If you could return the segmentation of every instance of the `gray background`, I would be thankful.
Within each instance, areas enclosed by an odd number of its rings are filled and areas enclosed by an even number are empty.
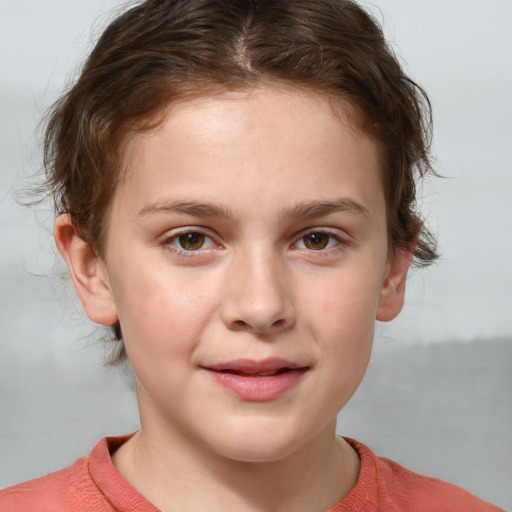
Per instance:
[[[504,507],[512,510],[512,264],[512,5],[512,1],[384,0],[367,4],[383,23],[385,32],[413,77],[428,90],[434,106],[436,168],[447,178],[429,180],[422,189],[422,208],[439,239],[443,258],[432,269],[412,272],[408,285],[408,302],[400,318],[388,325],[377,325],[376,350],[365,382],[340,417],[340,432],[360,439],[379,452],[424,473],[451,480]],[[137,428],[136,407],[129,376],[100,367],[103,351],[96,341],[102,334],[85,321],[71,289],[57,277],[62,267],[54,251],[50,233],[53,217],[48,205],[36,212],[16,205],[14,191],[24,188],[24,180],[41,166],[36,127],[45,108],[58,96],[67,80],[72,77],[118,2],[94,0],[0,0],[0,323],[0,487],[61,467],[89,450],[101,435],[128,432]]]

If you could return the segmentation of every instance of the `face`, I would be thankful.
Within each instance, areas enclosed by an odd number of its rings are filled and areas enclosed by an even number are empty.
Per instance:
[[[80,295],[91,319],[109,324],[119,317],[126,349],[137,379],[143,429],[185,436],[204,449],[230,459],[255,461],[279,459],[332,432],[336,415],[359,385],[369,360],[376,317],[387,321],[401,309],[407,264],[403,254],[388,258],[385,203],[376,148],[373,141],[333,113],[330,102],[314,94],[288,89],[264,88],[190,100],[174,105],[162,125],[150,132],[134,137],[126,155],[127,174],[116,191],[109,220],[105,261],[98,263],[98,274],[103,281],[102,300],[110,306],[98,308],[99,292]]]

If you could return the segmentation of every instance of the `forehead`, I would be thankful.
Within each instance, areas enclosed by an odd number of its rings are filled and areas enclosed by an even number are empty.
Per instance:
[[[189,194],[211,196],[213,190],[222,193],[216,186],[220,181],[237,189],[236,198],[230,198],[234,203],[269,197],[269,186],[278,187],[287,191],[287,196],[278,196],[280,201],[302,201],[306,190],[317,199],[332,198],[334,181],[339,189],[338,195],[343,193],[344,179],[352,195],[358,195],[360,201],[370,201],[367,193],[372,187],[381,190],[378,152],[376,145],[370,137],[362,133],[353,119],[353,111],[341,104],[318,94],[289,87],[259,87],[248,90],[225,92],[186,99],[172,105],[166,110],[162,121],[153,129],[135,135],[126,143],[125,160],[126,173],[118,188],[125,189],[131,184],[138,197],[142,198],[143,192],[154,196],[171,194],[188,196]]]

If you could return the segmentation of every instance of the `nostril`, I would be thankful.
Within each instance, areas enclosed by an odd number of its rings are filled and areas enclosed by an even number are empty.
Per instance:
[[[248,323],[242,320],[237,320],[233,322],[233,326],[235,329],[244,330],[249,328],[250,327]]]
[[[256,323],[252,326],[250,323],[240,319],[233,321],[231,325],[234,330],[246,331],[247,330],[253,330],[258,332],[279,330],[287,328],[288,323],[286,319],[279,319],[270,324],[263,326]]]
[[[273,323],[271,327],[274,328],[281,328],[285,326],[286,324],[286,320],[284,319],[278,319]]]

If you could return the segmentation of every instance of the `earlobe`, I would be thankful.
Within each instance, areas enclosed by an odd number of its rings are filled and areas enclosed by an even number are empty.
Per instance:
[[[386,270],[386,275],[381,289],[377,311],[376,319],[380,321],[387,322],[393,319],[399,314],[403,307],[405,298],[405,289],[407,274],[412,257],[412,252],[405,250],[396,250],[389,260]]]
[[[56,219],[54,233],[57,247],[68,267],[73,283],[88,317],[97,324],[110,325],[119,320],[112,294],[105,264],[92,248],[80,235],[75,228],[69,214],[62,214]]]

